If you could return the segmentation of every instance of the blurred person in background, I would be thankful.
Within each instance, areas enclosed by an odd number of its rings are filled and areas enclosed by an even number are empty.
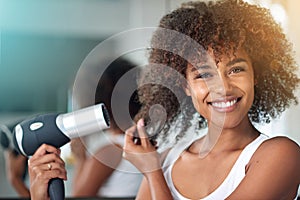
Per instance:
[[[71,149],[74,155],[75,159],[72,193],[72,197],[97,197],[120,198],[135,198],[142,179],[142,175],[136,167],[122,157],[123,152],[124,134],[125,127],[130,127],[133,123],[132,119],[138,111],[141,104],[137,101],[135,92],[129,94],[130,98],[126,99],[129,92],[128,88],[137,88],[136,81],[139,71],[134,64],[122,58],[119,58],[111,63],[104,72],[100,80],[98,79],[97,68],[103,66],[97,66],[93,72],[86,75],[86,84],[80,86],[80,94],[75,98],[76,102],[76,109],[89,106],[91,100],[84,93],[88,91],[93,87],[96,79],[97,86],[94,103],[104,103],[110,115],[110,128],[95,134],[71,140]],[[49,199],[48,188],[49,180],[53,178],[60,178],[67,181],[67,173],[64,160],[62,159],[60,150],[50,145],[42,144],[29,160],[29,168],[31,199]],[[125,74],[128,75],[122,83],[120,88],[116,91],[117,105],[112,105],[112,95],[115,91],[114,90],[117,83]],[[112,106],[120,107],[117,113],[112,113]],[[130,119],[124,118],[128,112],[129,110]],[[118,122],[115,117],[116,114],[118,115]]]
[[[27,164],[28,158],[17,152],[17,151],[14,147],[12,140],[13,134],[13,127],[21,121],[19,120],[16,121],[18,122],[10,123],[7,125],[0,125],[0,137],[1,147],[3,148],[5,161],[5,169],[7,178],[9,182],[19,197],[28,198],[30,197],[30,192],[27,183],[26,183],[28,171],[27,170]]]
[[[15,190],[20,197],[25,197],[29,198],[30,196],[30,191],[25,182],[25,178],[24,173],[27,173],[27,163],[28,159],[27,157],[20,154],[16,154],[15,151],[11,150],[5,150],[4,154],[5,154],[6,169],[6,173],[8,180]]]
[[[120,127],[130,127],[132,124],[126,119],[123,112],[129,111],[132,119],[141,107],[138,101],[136,92],[133,93],[130,99],[126,99],[129,88],[137,88],[136,80],[138,75],[138,71],[135,65],[130,61],[123,58],[119,58],[111,63],[105,70],[98,83],[95,96],[95,103],[104,103],[110,115],[110,128],[98,133],[77,139],[71,140],[71,149],[75,157],[75,166],[72,186],[72,193],[74,197],[135,197],[139,187],[142,177],[138,170],[128,161],[122,158],[124,138],[124,130]],[[118,110],[119,120],[123,114],[125,118],[120,121],[116,121],[112,109],[112,93],[115,92],[118,104],[125,109]],[[97,76],[97,67],[94,73],[87,76],[90,80],[90,86],[88,82],[85,89],[81,88],[82,92],[87,91],[93,84],[93,76]],[[84,102],[85,95],[79,95],[77,103],[79,108],[87,106]],[[127,72],[130,76],[124,79],[120,88],[115,91],[116,84]],[[130,72],[130,70],[135,70]]]

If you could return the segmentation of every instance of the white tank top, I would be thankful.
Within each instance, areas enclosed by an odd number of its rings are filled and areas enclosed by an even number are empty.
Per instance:
[[[211,200],[224,199],[230,195],[234,191],[245,176],[245,167],[248,163],[254,153],[261,143],[269,138],[267,135],[262,134],[244,148],[232,168],[229,174],[218,188],[210,194],[201,200]],[[176,147],[171,150],[168,154],[163,164],[164,174],[167,183],[173,196],[174,200],[189,200],[180,194],[175,187],[173,183],[171,174],[173,166],[175,162],[183,151],[191,145],[194,140],[185,140],[177,144]]]
[[[98,196],[101,197],[117,198],[122,197],[135,197],[138,191],[140,184],[142,180],[143,176],[135,166],[126,159],[122,158],[121,162],[113,172],[102,185],[98,192]],[[104,131],[101,133],[89,135],[86,139],[89,153],[93,155],[97,150],[105,146],[113,143],[122,146],[124,145],[124,134],[117,135],[113,135],[106,131]]]

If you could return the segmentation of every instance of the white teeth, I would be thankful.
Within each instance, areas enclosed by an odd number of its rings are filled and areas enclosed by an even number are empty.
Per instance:
[[[231,101],[221,102],[214,102],[213,101],[212,106],[219,108],[226,108],[234,105],[237,101],[237,99],[235,99]]]

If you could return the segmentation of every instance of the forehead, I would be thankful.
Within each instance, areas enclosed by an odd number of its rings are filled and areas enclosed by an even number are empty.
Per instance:
[[[206,65],[213,66],[217,67],[218,68],[220,64],[224,65],[226,66],[231,65],[232,61],[236,61],[237,59],[239,62],[243,62],[242,61],[251,63],[251,61],[248,55],[245,50],[241,48],[235,50],[231,49],[226,51],[224,48],[222,51],[215,52],[214,49],[210,48],[205,52],[197,59],[193,59],[188,63],[188,67],[191,68],[191,67],[196,68],[202,67]]]

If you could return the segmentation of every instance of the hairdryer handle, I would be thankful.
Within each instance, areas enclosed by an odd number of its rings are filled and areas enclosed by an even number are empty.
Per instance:
[[[65,198],[64,184],[62,179],[58,178],[54,178],[49,181],[48,189],[49,197],[50,195],[50,200],[64,200]]]

